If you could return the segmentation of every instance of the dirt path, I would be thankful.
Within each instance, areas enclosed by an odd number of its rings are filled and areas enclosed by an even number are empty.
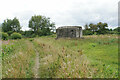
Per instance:
[[[35,77],[33,78],[39,78],[39,54],[35,48],[36,56],[35,60],[34,73]]]

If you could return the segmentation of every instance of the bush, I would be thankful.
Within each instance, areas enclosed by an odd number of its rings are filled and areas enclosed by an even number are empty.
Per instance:
[[[7,32],[9,36],[13,33],[13,31],[9,31]]]
[[[25,31],[21,31],[19,32],[21,35],[25,35]]]
[[[8,34],[3,32],[2,33],[2,38],[3,40],[7,40],[8,38]]]
[[[23,36],[30,38],[34,37],[35,35],[33,31],[25,31],[25,35]]]
[[[16,33],[11,34],[11,38],[14,39],[21,39],[22,37],[23,36],[19,33],[14,32]]]
[[[32,42],[34,39],[32,38],[28,40]]]
[[[93,35],[93,32],[90,30],[83,30],[83,35]]]
[[[36,37],[36,35],[34,34],[32,34],[31,37],[32,38]]]

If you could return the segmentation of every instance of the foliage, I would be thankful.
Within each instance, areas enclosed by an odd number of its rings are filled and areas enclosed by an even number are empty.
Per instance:
[[[50,22],[50,18],[48,18],[44,16],[39,15],[37,16],[35,15],[34,17],[33,15],[29,22],[29,28],[31,28],[34,32],[36,35],[46,35],[50,33],[50,31],[54,29],[55,25],[52,21],[52,23]]]
[[[22,37],[23,36],[19,33],[14,32],[16,33],[11,34],[11,38],[14,39],[21,39]]]
[[[2,32],[2,25],[0,23],[0,32]]]
[[[120,27],[118,27],[114,29],[113,32],[117,34],[120,34]]]
[[[20,32],[18,32],[22,35],[25,35],[25,31],[20,30]]]
[[[87,35],[98,34],[96,35],[101,34],[119,34],[118,29],[119,28],[113,29],[115,30],[109,29],[108,30],[108,25],[109,24],[100,22],[96,24],[91,23],[88,25],[89,24],[85,24],[84,28],[85,28],[83,31],[83,35]],[[92,33],[91,34],[91,32],[92,32]]]
[[[109,24],[100,22],[98,23],[97,24],[98,30],[98,34],[105,34],[107,29],[106,27],[108,27],[108,25]]]
[[[2,24],[2,31],[5,32],[11,31],[18,32],[19,32],[21,28],[20,25],[19,20],[16,18],[12,19],[14,20],[9,19],[5,20],[4,21]]]
[[[7,32],[9,36],[13,33],[13,31],[9,31]]]
[[[2,38],[3,40],[7,40],[8,38],[8,34],[3,32],[2,33]]]
[[[120,27],[118,27],[113,30],[116,31],[120,32]]]
[[[25,31],[24,34],[25,37],[32,38],[36,36],[34,32],[30,30],[29,31]]]
[[[90,23],[89,25],[90,29],[93,33],[94,34],[97,30],[97,25],[96,24]]]
[[[92,35],[94,33],[90,30],[83,30],[83,35]]]
[[[118,77],[118,66],[117,68],[118,62],[117,58],[118,50],[118,46],[117,48],[118,42],[117,35],[92,35],[90,36],[83,36],[85,37],[84,41],[83,39],[76,39],[78,40],[72,39],[61,39],[55,40],[54,38],[48,37],[42,37],[34,39],[34,43],[36,43],[36,45],[35,45],[38,52],[41,53],[40,56],[40,66],[39,73],[40,77],[45,78],[45,77],[50,78],[48,77],[56,78],[54,77],[65,78],[104,78],[114,78]]]
[[[2,46],[2,78],[29,78],[34,77],[33,73],[33,69],[32,71],[34,64],[35,53],[33,47],[33,46],[28,40],[24,39],[25,40],[20,39],[22,40],[11,40],[7,41],[8,42],[10,42],[6,44],[6,42],[6,41],[3,41]],[[27,43],[25,42],[27,41]]]
[[[4,20],[4,22],[2,24],[2,31],[5,32],[12,31],[12,27],[11,26],[12,20],[10,19],[6,19],[8,20]]]
[[[89,30],[89,28],[88,24],[84,24],[86,25],[84,26],[85,30]]]
[[[7,55],[8,55],[14,51],[14,46],[12,45],[3,45],[2,48],[2,56]]]
[[[4,56],[2,58],[2,77],[5,78],[28,78],[35,77],[34,68],[36,59],[35,57],[39,57],[39,60],[40,64],[36,64],[40,66],[39,67],[37,70],[40,78],[87,78],[117,78],[118,76],[118,36],[116,35],[91,35],[87,36],[84,36],[84,39],[62,39],[54,40],[55,36],[52,37],[48,36],[44,36],[36,38],[25,39],[15,40],[10,40],[8,45],[4,40],[2,44]],[[38,56],[36,55],[37,52],[40,55]]]

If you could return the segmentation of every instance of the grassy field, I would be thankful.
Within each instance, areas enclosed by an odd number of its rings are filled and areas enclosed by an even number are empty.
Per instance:
[[[117,35],[100,35],[84,36],[84,39],[68,39],[70,38],[65,39],[61,39],[55,40],[55,36],[54,35],[50,36],[33,38],[29,38],[17,40],[13,40],[3,41],[2,44],[2,77],[5,78],[31,78],[35,77],[46,78],[93,78],[117,78],[118,76],[118,39]]]

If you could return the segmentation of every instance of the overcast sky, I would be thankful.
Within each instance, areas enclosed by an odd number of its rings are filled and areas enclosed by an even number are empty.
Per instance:
[[[105,22],[109,24],[110,28],[114,28],[117,27],[118,23],[118,1],[120,0],[1,0],[0,3],[0,23],[3,23],[4,20],[8,18],[11,19],[12,19],[15,17],[17,17],[19,19],[21,26],[23,26],[22,30],[27,30],[28,28],[28,23],[31,17],[31,16],[36,15],[41,15],[52,18],[51,19],[51,21],[55,22],[56,26],[57,27],[69,25],[71,26],[72,25],[83,26],[88,23],[88,24],[91,23]]]

